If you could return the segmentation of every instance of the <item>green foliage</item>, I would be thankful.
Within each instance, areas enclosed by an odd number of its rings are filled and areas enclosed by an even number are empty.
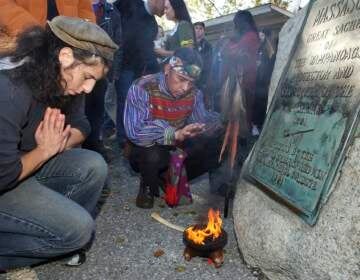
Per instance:
[[[287,9],[289,5],[289,1],[277,0],[272,0],[269,2],[281,8],[286,9]],[[291,0],[290,2],[292,2]]]
[[[244,1],[242,0],[226,0],[228,1],[224,1],[224,6],[223,4],[222,10],[224,15],[234,12],[242,8]]]
[[[253,6],[261,6],[259,5],[270,3],[284,9],[287,9],[289,5],[290,2],[292,2],[292,0],[271,0],[267,1],[261,0],[252,0],[252,1]]]
[[[254,7],[255,6],[260,6],[262,4],[262,0],[253,0]]]
[[[186,3],[191,14],[193,18],[196,17],[202,17],[202,20],[204,20],[228,14],[236,11],[241,8],[246,1],[242,0],[225,0],[220,6],[219,1],[213,0],[186,0]]]

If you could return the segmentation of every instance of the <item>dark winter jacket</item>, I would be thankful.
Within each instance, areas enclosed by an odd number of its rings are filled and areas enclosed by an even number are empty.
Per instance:
[[[159,71],[159,68],[154,50],[154,44],[153,42],[156,38],[158,27],[154,16],[150,15],[146,10],[143,0],[133,0],[129,1],[119,0],[114,3],[114,6],[120,11],[122,18],[123,44],[123,59],[122,68],[125,70],[129,70],[135,73],[135,79],[145,74],[154,73]]]
[[[119,78],[122,64],[123,52],[122,24],[121,19],[121,13],[117,8],[110,4],[105,2],[105,6],[104,9],[100,9],[95,11],[96,16],[98,25],[104,29],[112,39],[120,48],[115,52],[113,61],[112,66],[108,75],[109,79],[115,78]]]
[[[202,72],[200,78],[198,82],[198,86],[201,88],[205,87],[211,68],[212,62],[212,46],[205,38],[198,42],[197,43],[197,47],[196,47],[202,58],[203,62],[203,67]]]
[[[43,120],[44,112],[47,106],[35,100],[29,88],[26,84],[19,82],[15,82],[7,75],[11,72],[7,71],[0,71],[0,86],[1,90],[0,99],[0,196],[1,193],[14,187],[19,183],[18,179],[22,170],[21,156],[37,147],[34,136],[39,123]],[[84,95],[73,96],[70,105],[62,111],[66,116],[66,121],[71,127],[79,129],[85,136],[90,132],[90,127],[87,119],[84,113]]]

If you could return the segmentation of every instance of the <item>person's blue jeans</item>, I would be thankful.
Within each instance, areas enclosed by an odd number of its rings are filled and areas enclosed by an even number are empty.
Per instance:
[[[23,181],[13,189],[0,195],[0,271],[18,267],[28,266],[44,262],[52,259],[81,249],[90,241],[94,228],[94,221],[93,214],[108,172],[107,166],[102,157],[95,152],[83,149],[70,149],[56,156],[49,161],[34,175]]]
[[[126,135],[124,127],[123,119],[125,103],[127,95],[127,94],[132,83],[134,78],[134,72],[129,70],[123,70],[121,73],[119,80],[116,81],[115,84],[117,95],[117,103],[116,126],[117,140],[120,146],[124,145],[123,144],[126,140]]]

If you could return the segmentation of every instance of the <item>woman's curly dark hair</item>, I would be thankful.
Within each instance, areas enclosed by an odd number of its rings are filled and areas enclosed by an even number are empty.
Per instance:
[[[90,65],[98,62],[98,60],[94,61],[94,55],[87,51],[75,48],[62,41],[54,35],[48,26],[45,30],[40,27],[33,27],[26,30],[18,37],[15,50],[5,53],[0,55],[0,58],[9,56],[14,64],[24,60],[24,63],[20,66],[8,71],[9,77],[17,83],[22,81],[30,88],[35,99],[49,106],[62,108],[71,97],[64,95],[63,80],[62,80],[60,63],[58,58],[60,50],[65,47],[71,48],[74,54],[74,58],[82,63]],[[102,63],[109,66],[109,62],[101,58]]]

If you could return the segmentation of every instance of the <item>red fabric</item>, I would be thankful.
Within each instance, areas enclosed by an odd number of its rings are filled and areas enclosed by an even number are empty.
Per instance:
[[[151,97],[151,103],[154,105],[160,105],[175,108],[179,106],[193,106],[194,101],[193,98],[188,98],[184,100],[182,99],[176,101],[176,102],[168,100],[163,99],[159,97]]]
[[[165,194],[164,198],[166,202],[169,206],[176,206],[178,203],[177,191],[177,187],[172,185],[166,184]]]
[[[192,113],[192,110],[187,110],[172,112],[161,109],[152,109],[151,111],[152,115],[155,119],[170,120],[176,120],[186,118]]]
[[[195,100],[195,96],[194,92],[189,93],[189,94],[178,99],[167,94],[161,91],[159,87],[159,82],[153,80],[148,83],[144,85],[145,90],[149,93],[150,97],[149,104],[150,102],[150,110],[153,118],[167,121],[170,125],[176,128],[179,128],[184,126],[188,117],[191,115],[193,108]]]
[[[152,115],[154,119],[173,120],[185,119],[191,115],[193,107],[194,101],[194,96],[190,95],[178,100],[167,100],[166,98],[162,98],[158,96],[155,97],[153,96],[150,97],[150,102],[152,106],[151,111]]]
[[[260,43],[257,32],[251,31],[246,33],[237,41],[233,40],[229,40],[225,46],[224,53],[225,61],[225,65],[228,67],[224,69],[225,73],[224,77],[228,77],[227,76],[231,67],[235,67],[236,71],[242,71],[243,75],[242,84],[243,89],[246,96],[246,110],[247,120],[246,120],[248,127],[251,127],[252,119],[252,115],[256,85],[256,79],[257,69],[256,62]]]
[[[166,182],[165,194],[164,198],[168,205],[172,207],[176,206],[183,203],[192,203],[192,197],[184,163],[187,157],[187,153],[178,147],[175,151],[171,151],[170,154],[169,168],[168,169],[165,182]]]
[[[229,66],[234,66],[235,62],[235,66],[242,68],[244,76],[243,77],[243,85],[246,90],[253,92],[255,91],[256,81],[256,63],[257,55],[260,44],[259,38],[256,32],[251,31],[246,33],[237,41],[229,40],[225,48],[225,53]]]

